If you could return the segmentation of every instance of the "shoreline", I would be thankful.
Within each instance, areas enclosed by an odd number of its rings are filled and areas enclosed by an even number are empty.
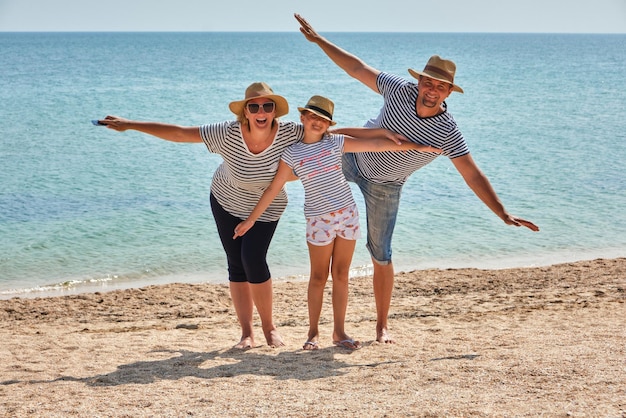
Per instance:
[[[62,282],[28,288],[10,289],[0,289],[0,301],[15,298],[39,298],[65,296],[87,293],[133,289],[156,285],[164,285],[177,283],[196,284],[228,284],[227,279],[206,279],[207,273],[185,273],[177,275],[169,275],[138,279],[119,280],[110,278],[98,280],[67,280]],[[500,270],[516,268],[529,268],[546,267],[559,264],[589,261],[597,259],[616,259],[626,257],[623,250],[619,249],[601,250],[573,252],[573,251],[530,257],[504,257],[488,259],[484,258],[471,263],[464,261],[451,262],[447,260],[417,263],[410,267],[403,265],[396,267],[396,274],[412,271],[460,269]],[[273,279],[275,283],[294,281],[308,281],[308,273],[299,274],[284,274]],[[372,264],[351,267],[350,278],[372,275]]]
[[[142,288],[33,299],[17,298],[0,301],[0,416],[107,416],[111,417],[144,416],[342,416],[356,413],[373,417],[402,416],[626,416],[626,381],[623,374],[626,355],[626,258],[599,259],[541,267],[488,270],[474,269],[418,270],[396,274],[390,317],[390,330],[398,344],[379,344],[374,340],[375,312],[370,276],[355,278],[351,283],[346,325],[347,332],[364,343],[362,349],[352,352],[331,345],[332,317],[328,284],[320,324],[320,350],[310,352],[301,350],[307,332],[306,282],[281,282],[274,285],[274,320],[287,345],[274,349],[265,346],[256,314],[254,327],[259,347],[244,351],[231,349],[239,339],[239,330],[226,284],[166,284]]]

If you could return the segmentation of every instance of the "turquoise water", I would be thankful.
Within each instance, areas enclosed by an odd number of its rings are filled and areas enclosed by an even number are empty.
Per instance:
[[[90,125],[90,120],[112,114],[132,118],[192,125],[232,119],[227,102],[242,98],[245,87],[255,81],[265,81],[289,100],[293,111],[284,119],[297,120],[297,109],[316,93],[334,99],[339,126],[359,126],[377,113],[381,98],[340,71],[314,46],[295,33],[0,33],[0,158],[0,298],[122,288],[179,281],[225,283],[225,260],[210,212],[208,198],[211,175],[221,159],[199,144],[174,144],[133,132],[119,133]],[[447,104],[466,137],[475,160],[490,179],[509,211],[538,223],[541,233],[506,226],[471,193],[448,159],[441,158],[414,175],[405,187],[394,243],[394,261],[398,271],[428,268],[532,266],[600,257],[626,257],[626,181],[622,167],[626,154],[626,94],[623,90],[626,35],[439,34],[336,34],[328,36],[375,67],[407,76],[407,67],[421,69],[429,56],[436,53],[457,61],[457,82],[467,94],[451,96]],[[309,262],[304,238],[303,195],[300,183],[288,184],[290,203],[271,246],[269,260],[274,277],[281,279],[306,278]],[[358,243],[353,264],[354,274],[369,273],[370,263],[363,240]],[[355,189],[356,198],[364,214],[360,192]]]

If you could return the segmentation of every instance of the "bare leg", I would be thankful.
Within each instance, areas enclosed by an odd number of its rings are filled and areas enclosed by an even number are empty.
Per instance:
[[[240,342],[234,348],[245,349],[255,347],[253,332],[253,301],[250,289],[250,286],[248,282],[230,282],[230,288],[231,298],[241,327],[242,333]]]
[[[396,343],[388,333],[388,318],[394,282],[394,271],[393,264],[381,265],[373,260],[373,286],[377,313],[376,340],[381,343],[388,343],[392,344]]]
[[[273,313],[272,309],[273,303],[273,299],[272,280],[271,279],[259,284],[250,284],[251,295],[260,317],[264,334],[268,345],[273,348],[285,345],[273,322]]]
[[[313,245],[307,242],[309,251],[310,265],[310,276],[307,295],[308,299],[309,325],[309,330],[307,338],[307,342],[317,342],[319,338],[319,322],[323,303],[324,291],[329,275],[331,258],[333,250],[334,243],[322,246]]]
[[[332,295],[334,324],[333,337],[333,341],[338,342],[344,341],[344,347],[346,344],[354,346],[354,348],[360,348],[360,343],[357,341],[352,342],[351,338],[345,331],[345,320],[347,308],[349,291],[349,272],[356,241],[336,237],[335,242],[332,259],[332,265],[331,269],[332,273],[333,288]]]

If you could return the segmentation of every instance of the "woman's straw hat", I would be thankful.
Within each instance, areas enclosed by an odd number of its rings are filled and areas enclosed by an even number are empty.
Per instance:
[[[244,99],[238,101],[234,101],[229,104],[229,109],[236,115],[242,115],[246,104],[250,100],[258,98],[267,98],[275,103],[275,116],[278,117],[286,115],[289,111],[288,101],[282,96],[274,94],[273,90],[265,82],[255,82],[246,89]]]

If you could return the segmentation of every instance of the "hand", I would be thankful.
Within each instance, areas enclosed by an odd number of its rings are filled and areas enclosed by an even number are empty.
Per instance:
[[[299,31],[304,35],[307,40],[311,42],[315,42],[320,36],[306,20],[298,14],[294,14],[294,16],[301,26]]]
[[[403,141],[404,142],[409,142],[409,139],[405,136],[401,134],[385,129],[384,132],[384,137],[392,141],[398,145],[401,145]]]
[[[509,225],[513,225],[518,227],[523,226],[528,228],[535,232],[539,231],[539,227],[537,226],[533,223],[524,219],[511,215],[507,215],[504,219],[504,222]]]
[[[428,152],[432,153],[441,154],[443,153],[443,150],[438,148],[426,145],[424,145],[424,149],[420,151],[424,152]]]
[[[132,122],[133,121],[115,116],[106,116],[104,120],[99,120],[99,122],[106,126],[106,127],[117,131],[122,132],[129,129]]]
[[[239,237],[244,235],[254,224],[254,222],[247,220],[245,220],[238,224],[234,231],[234,234],[233,239],[235,239]]]

